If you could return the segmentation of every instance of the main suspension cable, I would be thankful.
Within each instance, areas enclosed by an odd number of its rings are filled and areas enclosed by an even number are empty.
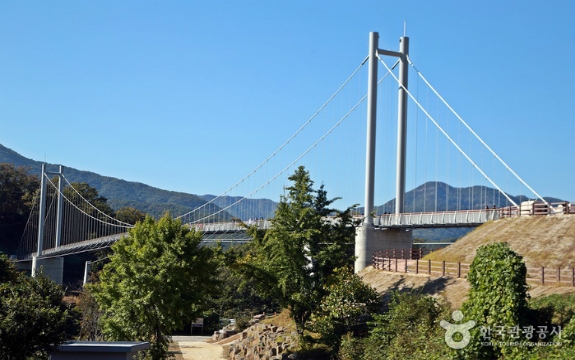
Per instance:
[[[394,78],[399,85],[409,96],[416,104],[445,136],[467,159],[487,180],[501,192],[502,192],[507,199],[515,206],[519,206],[497,185],[491,179],[463,150],[460,146],[453,141],[453,140],[427,111],[408,90],[391,71],[387,65],[379,55],[377,55],[381,62],[388,70],[388,71]]]
[[[545,199],[541,196],[533,189],[517,174],[486,144],[482,139],[459,115],[445,100],[435,89],[427,80],[415,66],[408,56],[407,58],[409,63],[416,71],[418,75],[448,108],[464,125],[498,160],[525,186],[535,195],[540,199],[546,204],[549,205]]]

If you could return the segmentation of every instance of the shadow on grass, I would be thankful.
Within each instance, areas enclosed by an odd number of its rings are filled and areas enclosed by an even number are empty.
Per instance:
[[[388,305],[391,299],[392,294],[396,292],[399,293],[406,293],[417,292],[430,295],[438,293],[444,290],[451,278],[445,277],[441,277],[427,280],[423,285],[415,286],[410,286],[405,284],[405,278],[402,277],[386,290],[382,295],[382,310],[387,311],[388,309]]]

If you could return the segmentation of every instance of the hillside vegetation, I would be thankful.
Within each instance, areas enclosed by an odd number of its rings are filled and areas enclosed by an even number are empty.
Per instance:
[[[69,167],[64,167],[64,173],[69,182],[84,182],[97,189],[99,194],[107,199],[111,207],[115,210],[125,206],[130,206],[156,217],[160,217],[167,211],[174,215],[180,215],[200,206],[206,203],[206,200],[196,195],[159,189],[145,184],[100,175],[93,172],[79,170]],[[25,157],[12,150],[0,145],[0,163],[8,163],[17,166],[24,166],[28,168],[28,174],[40,176],[42,163]],[[55,170],[56,165],[48,164],[48,170]]]

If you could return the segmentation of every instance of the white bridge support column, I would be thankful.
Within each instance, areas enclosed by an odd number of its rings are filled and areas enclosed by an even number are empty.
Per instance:
[[[14,263],[17,269],[21,271],[25,272],[29,275],[31,274],[32,266],[32,261],[20,261]]]
[[[63,184],[62,176],[64,167],[60,166],[58,173],[51,173],[46,171],[46,164],[42,164],[40,200],[40,207],[39,216],[37,249],[36,256],[33,256],[31,268],[31,276],[35,277],[40,268],[42,267],[45,275],[58,284],[63,284],[64,257],[42,258],[43,253],[44,233],[46,206],[46,196],[47,192],[46,175],[54,175],[59,177],[59,191],[57,207],[56,242],[55,247],[59,247],[61,243],[62,210],[63,198],[62,200]]]
[[[399,57],[402,63],[401,74],[401,81],[404,81],[403,85],[407,88],[407,78],[406,57],[408,49],[408,38],[401,37],[400,52],[396,52],[378,49],[379,33],[371,32],[369,36],[367,118],[366,160],[365,198],[364,207],[364,220],[362,224],[357,230],[355,242],[355,272],[357,273],[372,264],[372,256],[375,251],[399,248],[407,249],[412,247],[412,232],[404,230],[376,230],[372,214],[374,206],[375,170],[375,157],[377,106],[378,54]],[[404,162],[405,158],[405,126],[401,127],[405,123],[406,111],[406,99],[403,89],[400,88],[400,94],[398,117],[400,124],[400,130],[398,137],[398,171],[403,174],[405,170]],[[398,176],[398,191],[404,192],[404,186],[405,176]],[[403,194],[399,199],[403,204]],[[396,211],[398,210],[396,201]]]
[[[355,271],[356,273],[371,265],[373,255],[376,251],[398,249],[411,249],[413,244],[413,233],[404,229],[380,229],[373,227],[362,226],[357,228],[355,249],[356,249]]]
[[[41,267],[45,275],[56,283],[62,285],[63,283],[64,259],[63,257],[47,258],[38,258],[35,255],[32,260],[32,275],[34,278]]]
[[[407,57],[409,49],[409,37],[400,37],[400,53],[399,80],[403,86],[399,86],[398,101],[398,123],[397,146],[396,177],[396,194],[395,213],[400,214],[404,212],[404,203],[406,171],[406,156],[407,134],[407,95],[406,90],[408,87],[408,66]]]
[[[355,242],[355,272],[359,272],[371,263],[371,251],[374,247],[374,240],[375,228],[373,222],[373,218],[369,215],[373,211],[374,191],[375,157],[376,123],[377,101],[377,87],[378,59],[377,55],[379,34],[376,32],[371,32],[369,36],[368,85],[367,114],[366,164],[365,183],[364,221],[357,230]]]

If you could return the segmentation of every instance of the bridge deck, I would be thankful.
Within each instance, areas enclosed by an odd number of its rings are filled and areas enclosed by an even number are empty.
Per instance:
[[[485,210],[472,210],[454,211],[390,214],[379,215],[373,219],[374,226],[378,228],[429,228],[452,227],[473,227],[478,226],[488,221],[497,219],[502,215],[502,211],[487,209]],[[81,241],[51,249],[44,250],[42,256],[47,257],[58,256],[103,248],[111,245],[122,237],[127,235],[127,232],[113,235]],[[262,229],[269,229],[271,226],[271,221],[267,220],[257,220],[243,224],[239,222],[228,222],[216,223],[194,224],[196,230],[203,232],[205,235],[244,232],[246,229],[244,225],[256,225]],[[29,259],[37,254],[34,253],[29,255]]]
[[[381,228],[431,228],[454,227],[476,227],[488,221],[499,219],[500,215],[499,211],[495,209],[487,209],[485,210],[467,210],[453,211],[431,212],[410,213],[396,214],[386,214],[380,215],[374,218],[374,226]]]

